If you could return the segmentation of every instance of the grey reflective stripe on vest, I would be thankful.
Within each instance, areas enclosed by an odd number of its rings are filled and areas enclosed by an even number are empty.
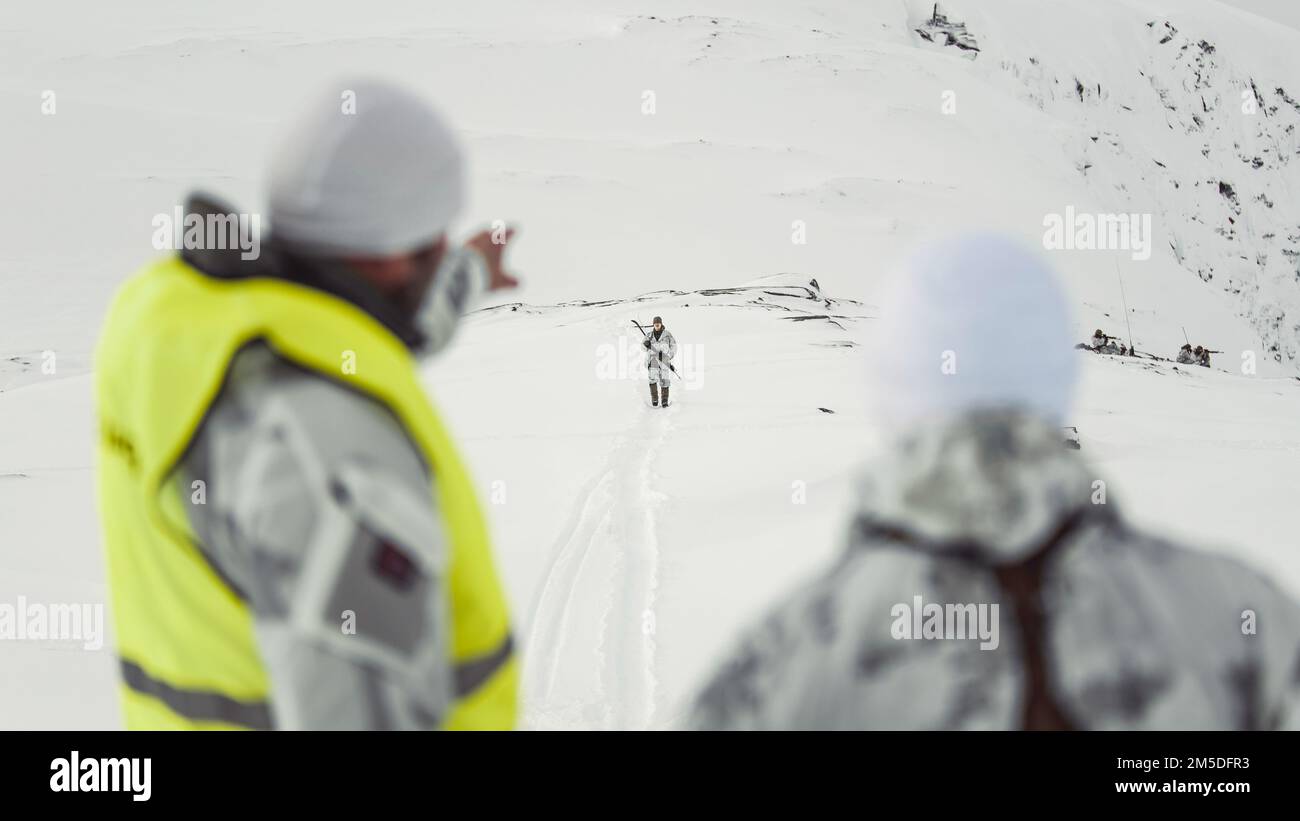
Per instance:
[[[218,721],[254,729],[271,730],[272,726],[270,706],[265,702],[243,702],[218,693],[179,689],[148,675],[141,667],[123,658],[120,663],[124,682],[133,691],[156,698],[174,712],[192,721]]]
[[[218,721],[256,729],[273,729],[270,707],[266,702],[242,702],[218,693],[179,689],[148,675],[141,667],[123,658],[120,663],[124,682],[133,691],[159,699],[172,711],[192,721]],[[456,692],[458,696],[468,695],[481,686],[513,656],[513,636],[508,634],[499,647],[490,653],[456,665],[455,674]]]
[[[465,662],[457,663],[455,670],[455,683],[457,696],[465,696],[484,684],[490,677],[510,659],[513,653],[513,637],[509,633],[499,647],[490,653]]]

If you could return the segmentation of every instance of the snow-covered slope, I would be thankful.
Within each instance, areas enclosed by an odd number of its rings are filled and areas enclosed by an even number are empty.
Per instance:
[[[776,295],[772,289],[663,293],[591,304],[502,307],[473,317],[456,352],[430,370],[430,383],[465,440],[486,496],[503,492],[489,508],[526,649],[526,715],[533,727],[670,727],[698,680],[736,629],[837,551],[859,463],[875,444],[860,380],[870,358],[890,354],[863,346],[874,312],[870,305]],[[1079,427],[1083,451],[1109,483],[1109,500],[1138,522],[1238,555],[1300,592],[1300,569],[1284,512],[1300,488],[1300,381],[1263,379],[1082,352],[1086,377],[1082,401],[1071,422]],[[685,385],[675,387],[673,408],[649,409],[642,375],[609,368],[622,350],[637,358],[639,334],[629,321],[662,314],[686,349]],[[539,363],[554,356],[574,365],[556,370]]]
[[[1264,18],[1269,21],[1282,24],[1300,32],[1300,7],[1290,0],[1223,0],[1228,4]]]
[[[1155,3],[1098,3],[1060,16],[1051,28],[1043,25],[1049,13],[1041,2],[942,3],[968,12],[967,28],[981,40],[980,62],[990,81],[1001,71],[1014,94],[1062,124],[1065,158],[1086,181],[1086,196],[1102,212],[1153,214],[1157,261],[1164,257],[1232,297],[1236,312],[1248,320],[1261,339],[1255,351],[1284,364],[1291,373],[1300,368],[1300,100],[1300,55],[1294,30],[1274,27],[1211,2]],[[1148,345],[1182,344],[1165,329],[1139,327]],[[1191,327],[1187,331],[1199,337],[1216,334],[1216,327]],[[1129,265],[1133,278],[1146,277],[1146,263]],[[1090,36],[1073,35],[1081,26]],[[1168,315],[1174,305],[1160,305]]]
[[[506,304],[470,316],[452,353],[428,368],[427,383],[463,443],[490,515],[495,543],[524,652],[526,725],[543,728],[672,726],[694,687],[732,635],[777,596],[830,559],[837,549],[858,466],[875,444],[860,379],[870,357],[890,354],[865,347],[874,308],[792,285],[806,280],[780,276],[742,286],[553,305]],[[1237,554],[1300,592],[1300,567],[1285,521],[1300,484],[1300,383],[1293,379],[1264,379],[1082,353],[1087,377],[1075,417],[1084,451],[1110,483],[1109,499],[1140,522]],[[88,379],[74,378],[0,394],[0,484],[0,600],[102,601],[105,594],[90,492],[90,409]],[[13,643],[0,647],[6,666],[24,673],[4,680],[2,726],[113,726],[111,645],[99,652]],[[664,315],[683,346],[669,410],[648,407],[634,318],[643,321]]]
[[[857,466],[873,444],[860,375],[890,344],[872,335],[873,302],[898,256],[917,242],[969,226],[997,228],[1038,244],[1048,213],[1151,213],[1156,238],[1149,261],[1107,251],[1049,251],[1075,296],[1079,340],[1098,326],[1169,357],[1184,338],[1224,351],[1211,371],[1088,356],[1076,424],[1116,503],[1141,522],[1233,550],[1300,592],[1288,510],[1300,489],[1296,237],[1300,232],[1295,125],[1300,34],[1210,0],[971,0],[941,4],[945,16],[962,23],[979,52],[922,40],[932,3],[573,0],[562,4],[390,2],[332,11],[304,1],[185,9],[157,0],[101,6],[52,2],[8,8],[0,32],[0,171],[11,195],[0,206],[0,600],[105,601],[91,486],[90,350],[111,289],[153,254],[151,219],[198,185],[257,208],[260,163],[300,95],[349,70],[401,76],[431,94],[464,130],[473,163],[471,224],[506,218],[522,225],[516,262],[526,288],[469,318],[450,354],[429,369],[429,387],[451,418],[483,491],[524,650],[527,724],[539,727],[669,726],[709,662],[737,627],[834,552]],[[1,641],[0,726],[115,726],[112,652]],[[687,348],[672,410],[648,409],[631,320],[662,314]],[[1258,352],[1258,374],[1240,374],[1241,351]],[[43,91],[55,93],[56,113],[42,115]],[[1253,79],[1256,114],[1240,107]]]
[[[40,604],[98,604],[106,606],[107,596],[94,504],[91,459],[93,442],[92,389],[90,376],[53,380],[0,394],[0,605],[16,608],[22,600]],[[100,650],[87,650],[84,641],[34,640],[0,640],[0,719],[0,728],[110,728],[118,726],[115,665],[111,635],[107,635]]]
[[[1125,263],[1139,344],[1162,353],[1182,343],[1181,327],[1218,350],[1277,350],[1293,374],[1295,241],[1295,111],[1275,92],[1299,73],[1293,32],[1208,0],[1175,3],[1005,0],[943,4],[982,44],[977,59],[923,43],[913,30],[931,9],[926,2],[708,3],[575,0],[561,8],[507,0],[488,12],[471,3],[378,3],[363,14],[286,1],[243,16],[228,9],[178,11],[163,0],[131,0],[130,12],[77,4],[75,27],[59,1],[13,9],[0,33],[0,102],[8,112],[0,167],[18,196],[0,203],[3,322],[0,326],[0,380],[22,366],[7,360],[57,350],[67,367],[84,367],[94,326],[115,283],[151,253],[152,219],[199,185],[260,208],[259,175],[270,144],[300,96],[350,72],[400,75],[436,98],[466,133],[473,161],[473,207],[465,224],[508,218],[522,224],[518,263],[528,277],[523,299],[546,301],[742,281],[756,272],[795,271],[838,281],[843,295],[870,299],[889,263],[914,242],[970,224],[995,226],[1037,242],[1045,213],[1145,211],[1155,214],[1156,254],[1147,264]],[[1057,252],[1093,325],[1122,314],[1112,254]],[[1254,117],[1233,114],[1252,78],[1266,105]],[[1232,185],[1237,205],[1219,195],[1219,181]],[[1166,21],[1179,35],[1159,44]]]
[[[539,307],[507,305],[475,316],[456,355],[432,369],[430,382],[469,443],[501,543],[514,545],[503,559],[526,644],[526,703],[531,726],[645,727],[662,725],[720,640],[797,575],[831,555],[854,458],[868,437],[857,382],[865,306],[824,296],[809,280],[765,277],[747,286],[687,292],[657,292],[635,299]],[[644,324],[662,314],[679,340],[678,371],[668,409],[650,407],[636,318]]]

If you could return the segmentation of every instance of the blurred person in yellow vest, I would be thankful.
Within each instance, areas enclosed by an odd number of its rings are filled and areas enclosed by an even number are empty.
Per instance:
[[[458,247],[446,233],[463,206],[465,182],[461,144],[436,110],[417,95],[384,81],[363,81],[331,90],[311,104],[272,157],[268,189],[270,235],[253,256],[211,240],[149,265],[123,285],[111,306],[97,353],[98,490],[128,728],[365,729],[511,729],[516,722],[518,670],[507,609],[472,482],[418,375],[418,360],[446,347],[466,306],[479,293],[518,284],[502,267],[509,232],[479,234]],[[210,199],[192,196],[184,214],[198,226],[236,215]],[[342,87],[352,92],[353,108],[339,104]]]

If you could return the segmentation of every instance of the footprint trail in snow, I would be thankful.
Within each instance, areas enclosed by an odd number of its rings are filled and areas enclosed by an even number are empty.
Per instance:
[[[618,438],[605,464],[587,485],[553,552],[553,558],[532,616],[526,653],[524,690],[526,722],[536,729],[576,728],[645,729],[654,726],[656,714],[655,645],[655,605],[660,555],[656,532],[656,513],[663,496],[653,489],[653,464],[670,430],[675,408],[661,409],[646,406],[633,427]]]

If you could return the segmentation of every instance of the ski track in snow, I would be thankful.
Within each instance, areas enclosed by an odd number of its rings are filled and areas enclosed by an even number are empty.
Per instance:
[[[559,539],[531,619],[525,666],[525,722],[533,728],[647,729],[654,725],[656,702],[654,610],[658,584],[659,547],[656,534],[656,509],[663,496],[652,489],[653,463],[670,430],[673,405],[667,411],[646,406],[633,428],[618,438],[605,464],[589,484]],[[588,609],[593,602],[599,602],[599,613]]]

